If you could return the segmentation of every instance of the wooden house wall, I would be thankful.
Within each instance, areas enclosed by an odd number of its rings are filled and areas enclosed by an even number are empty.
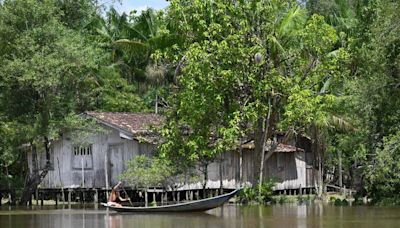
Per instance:
[[[301,187],[311,187],[314,185],[307,183],[307,172],[305,160],[305,152],[297,152],[293,153],[275,153],[269,158],[265,164],[263,174],[264,180],[271,178],[277,179],[277,184],[274,190],[293,189],[297,189]],[[240,154],[237,152],[230,152],[224,153],[223,158],[224,160],[221,165],[223,180],[223,188],[236,188],[242,184],[255,184],[253,177],[254,167],[255,162],[259,162],[254,159],[254,150],[244,150],[242,154],[242,169],[242,182],[240,179]],[[220,184],[220,177],[219,170],[220,166],[218,162],[214,162],[208,166],[208,174],[209,180],[207,183],[207,188],[219,188]],[[202,184],[203,176],[201,176],[200,181],[192,184],[185,185],[180,189],[202,188]]]
[[[301,187],[306,187],[306,170],[305,163],[304,152],[297,152],[293,153],[275,153],[267,160],[266,165],[264,171],[264,175],[266,179],[271,178],[276,178],[277,181],[276,190],[287,189],[297,189]]]
[[[62,184],[64,188],[72,187],[102,188],[106,187],[106,164],[107,168],[109,186],[115,185],[118,180],[118,176],[125,168],[125,162],[134,156],[141,155],[146,155],[151,156],[155,146],[133,140],[124,139],[120,137],[119,131],[111,128],[107,128],[107,132],[101,134],[95,135],[91,138],[92,143],[92,149],[93,169],[84,169],[84,182],[82,186],[82,169],[73,169],[73,144],[67,133],[59,140],[53,143],[51,160],[54,168],[50,171],[41,184],[41,188],[60,188]],[[269,178],[277,178],[276,190],[289,189],[296,189],[302,187],[314,187],[314,170],[312,167],[312,153],[308,152],[296,152],[294,153],[275,153],[269,158],[265,164],[263,174],[265,181]],[[207,184],[207,188],[219,188],[220,184],[220,166],[222,170],[223,188],[236,188],[243,184],[251,184],[255,183],[253,176],[255,161],[254,150],[243,150],[242,155],[242,167],[240,167],[240,153],[236,151],[232,151],[223,153],[221,167],[218,161],[209,165],[208,170],[208,174],[209,180]],[[203,177],[199,176],[199,182],[184,185],[180,189],[202,189]],[[39,162],[42,167],[45,163],[45,158],[44,154],[39,154]],[[31,154],[28,154],[28,160],[31,164]],[[107,158],[108,162],[104,162]]]
[[[118,131],[108,127],[106,132],[101,134],[95,135],[90,138],[92,145],[93,168],[82,170],[73,168],[73,150],[74,144],[70,139],[68,134],[64,134],[62,138],[52,144],[52,148],[51,161],[53,161],[53,169],[50,170],[39,187],[46,188],[60,188],[62,184],[64,188],[72,187],[102,188],[106,187],[106,164],[108,167],[109,187],[115,185],[118,179],[118,175],[124,170],[126,161],[136,155],[145,154],[151,156],[154,146],[141,143],[135,140],[130,140],[121,138]],[[44,163],[45,156],[39,154],[39,163]],[[32,169],[31,160],[31,155],[29,152],[28,157],[29,165]],[[105,163],[106,157],[109,162]],[[84,179],[82,174],[84,172]],[[83,179],[84,181],[82,186]]]
[[[230,152],[226,152],[222,154],[222,160],[221,165],[218,161],[211,164],[208,168],[209,175],[208,173],[209,180],[206,187],[213,188],[219,188],[220,184],[220,167],[222,172],[223,182],[223,188],[230,188],[234,189],[234,188],[238,187],[240,174],[239,161],[240,163],[240,154],[234,150]]]

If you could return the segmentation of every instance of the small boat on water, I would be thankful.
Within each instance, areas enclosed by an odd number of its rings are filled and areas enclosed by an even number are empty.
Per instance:
[[[118,212],[195,212],[204,211],[219,207],[221,206],[240,191],[240,189],[237,189],[229,193],[214,197],[198,200],[187,202],[169,205],[149,207],[134,207],[124,206],[120,207],[110,206],[106,203],[102,203],[102,205],[110,209],[114,210]]]

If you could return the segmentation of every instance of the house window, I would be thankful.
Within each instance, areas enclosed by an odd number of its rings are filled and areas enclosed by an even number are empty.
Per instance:
[[[82,168],[85,169],[93,169],[93,156],[92,145],[87,145],[89,146],[73,146],[72,153],[72,168],[81,170]]]

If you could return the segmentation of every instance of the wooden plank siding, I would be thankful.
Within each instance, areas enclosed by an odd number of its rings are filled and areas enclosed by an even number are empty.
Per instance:
[[[115,184],[121,171],[125,169],[125,162],[136,155],[144,154],[151,156],[154,149],[154,145],[144,145],[135,140],[130,140],[121,138],[118,131],[108,127],[106,133],[95,135],[90,138],[92,145],[93,168],[83,170],[84,179],[82,173],[82,169],[77,169],[73,167],[74,158],[73,160],[74,153],[73,149],[74,145],[68,134],[64,134],[61,139],[52,143],[52,148],[51,161],[54,161],[52,168],[39,186],[43,188],[61,188],[61,182],[64,188],[84,187],[89,188],[102,188],[106,187],[106,174],[105,169],[106,165],[105,161],[107,153],[109,170],[112,170],[109,174],[109,186]],[[28,161],[30,169],[32,169],[31,159],[31,153],[28,153]],[[38,155],[41,159],[40,163],[44,163],[45,156]],[[58,159],[60,167],[58,167]],[[111,172],[113,170],[118,172]],[[59,174],[61,172],[61,179]],[[82,184],[83,179],[84,183]]]
[[[152,156],[155,146],[147,143],[140,143],[136,140],[121,138],[119,130],[109,127],[104,127],[108,130],[103,133],[95,135],[90,138],[91,143],[91,158],[86,154],[84,159],[91,159],[92,164],[86,163],[86,169],[79,169],[79,161],[74,161],[74,145],[68,134],[64,134],[61,139],[52,143],[52,151],[51,158],[53,169],[50,170],[40,185],[41,188],[76,188],[80,187],[91,188],[105,188],[115,185],[119,179],[119,175],[126,169],[126,162],[134,156],[141,155]],[[309,187],[314,187],[314,170],[311,163],[312,157],[312,153],[301,151],[295,152],[275,153],[266,161],[263,173],[264,179],[272,178],[276,178],[277,182],[275,190],[294,189]],[[221,167],[217,161],[209,165],[208,170],[208,174],[209,180],[206,187],[215,189],[220,187],[220,167],[222,172],[223,182],[223,187],[232,189],[237,188],[244,184],[254,184],[256,181],[253,176],[255,163],[260,161],[255,161],[254,150],[248,149],[243,149],[242,156],[242,171],[240,165],[240,153],[237,151],[231,151],[222,154],[222,162]],[[201,175],[198,182],[194,183],[179,184],[180,190],[191,189],[201,189],[203,185],[203,178]],[[45,163],[43,154],[39,154],[40,165]],[[29,166],[32,170],[31,159],[31,153],[28,153]],[[106,182],[106,166],[108,179]]]
[[[275,153],[266,161],[263,173],[264,179],[274,178],[277,182],[275,190],[294,189],[314,187],[314,182],[307,182],[307,174],[313,173],[313,169],[306,169],[305,156],[306,152],[302,151],[286,153]],[[240,180],[240,154],[237,152],[227,152],[223,154],[224,160],[222,164],[223,187],[230,189],[238,188],[243,184],[251,185],[251,184],[255,183],[253,175],[255,162],[260,162],[254,160],[254,150],[244,150],[243,155],[243,181]],[[210,165],[208,169],[209,180],[207,183],[207,188],[219,188],[220,184],[219,166],[218,161]],[[203,182],[199,181],[200,182],[185,185],[180,188],[180,190],[193,189],[201,189]],[[203,180],[201,175],[201,180]]]

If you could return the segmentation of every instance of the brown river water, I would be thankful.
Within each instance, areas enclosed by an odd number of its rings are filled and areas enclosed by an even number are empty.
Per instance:
[[[224,227],[228,228],[257,227],[331,227],[339,228],[350,227],[372,227],[377,228],[392,227],[396,227],[400,228],[400,207],[347,206],[334,206],[318,204],[305,205],[283,204],[284,205],[261,206],[246,206],[230,205],[200,213],[184,213],[134,214],[113,212],[100,207],[88,206],[84,208],[77,206],[70,208],[66,206],[58,206],[57,208],[53,206],[32,208],[18,208],[0,207],[0,228],[12,227],[21,228],[25,227],[34,228],[46,228],[50,227],[63,228],[71,227],[78,228],[99,228],[108,227],[112,228],[133,227],[149,228],[158,227],[186,227],[193,228]]]

